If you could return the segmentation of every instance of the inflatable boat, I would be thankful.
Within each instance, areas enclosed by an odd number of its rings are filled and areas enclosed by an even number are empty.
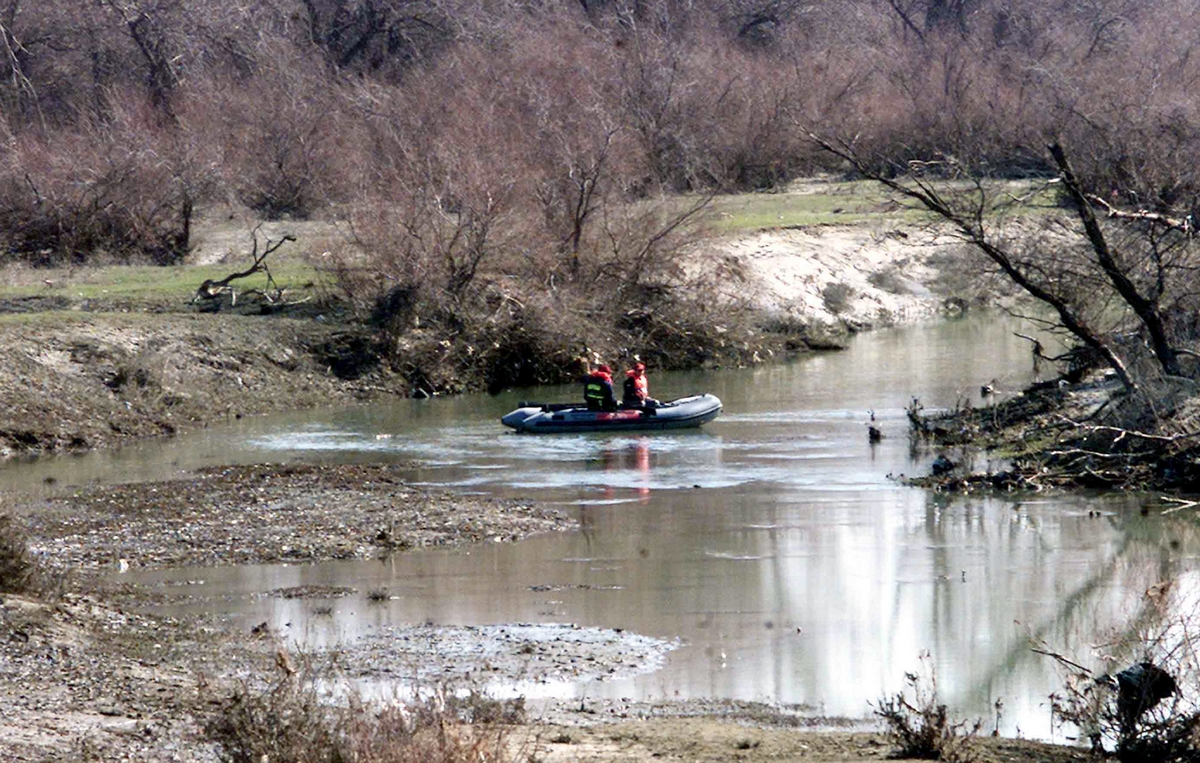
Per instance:
[[[518,408],[502,417],[502,423],[520,432],[548,433],[608,431],[636,431],[661,430],[698,427],[716,418],[722,409],[721,400],[712,394],[700,394],[677,399],[646,408],[621,408],[615,411],[592,411],[582,404],[569,403],[557,404],[522,403]]]

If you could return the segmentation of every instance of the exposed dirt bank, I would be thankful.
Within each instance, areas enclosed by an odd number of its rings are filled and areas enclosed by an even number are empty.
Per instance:
[[[0,317],[0,388],[5,404],[0,413],[0,457],[107,446],[137,438],[172,434],[232,417],[344,402],[405,390],[382,370],[373,366],[363,348],[368,340],[357,330],[333,327],[317,321],[216,314],[189,314],[52,312],[33,315]]]
[[[719,249],[746,275],[747,288],[762,310],[800,321],[856,331],[932,318],[943,308],[946,298],[958,296],[946,278],[962,260],[962,242],[927,228],[862,225],[817,225],[770,230],[726,241]]]
[[[525,504],[419,489],[405,484],[396,465],[271,465],[204,469],[165,481],[86,488],[31,502],[0,498],[17,504],[12,511],[22,517],[33,539],[32,548],[62,566],[89,569],[318,561],[352,558],[371,558],[413,547],[488,541],[513,541],[535,533],[573,528],[576,523],[558,511]]]

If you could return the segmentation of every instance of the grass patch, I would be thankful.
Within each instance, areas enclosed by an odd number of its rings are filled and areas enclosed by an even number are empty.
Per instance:
[[[200,283],[207,279],[220,279],[244,267],[246,263],[228,263],[215,265],[170,267],[113,265],[81,268],[53,268],[49,269],[7,268],[0,286],[0,299],[39,297],[62,297],[72,300],[94,300],[141,304],[188,304]],[[320,285],[331,283],[328,275],[303,262],[285,261],[270,267],[277,285],[298,289],[307,284]],[[266,289],[267,275],[259,273],[234,282],[239,292],[251,289]]]
[[[873,181],[826,181],[800,181],[785,192],[723,195],[714,198],[710,207],[717,229],[727,233],[790,227],[873,222],[913,225],[935,221],[933,216],[925,210],[898,200],[881,185]],[[1002,205],[1024,214],[1037,215],[1060,209],[1055,191],[1036,181],[997,181],[986,186],[996,209]],[[968,186],[947,181],[943,190],[950,191],[953,185],[962,185],[963,190],[969,190]],[[1013,207],[1008,207],[1019,197],[1020,203]]]
[[[83,324],[90,321],[87,315],[76,311],[64,310],[49,310],[43,311],[16,313],[6,313],[0,312],[0,326],[37,327],[53,327],[69,325],[73,323]]]
[[[916,220],[919,213],[907,210],[891,201],[879,184],[862,182],[806,184],[795,190],[777,193],[743,194],[717,196],[710,206],[718,229],[729,232],[812,225],[859,223],[885,215],[903,219],[911,217]]]

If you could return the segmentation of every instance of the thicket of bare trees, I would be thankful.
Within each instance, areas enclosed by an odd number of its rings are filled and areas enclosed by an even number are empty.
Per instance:
[[[453,330],[514,337],[549,313],[577,316],[579,334],[604,326],[675,342],[671,350],[692,357],[727,340],[711,335],[702,283],[684,293],[678,255],[692,243],[706,192],[770,187],[806,171],[842,168],[808,139],[808,131],[843,138],[880,173],[894,178],[918,161],[984,178],[1057,175],[1047,144],[1068,145],[1079,186],[1119,211],[1146,209],[1174,220],[1189,220],[1199,185],[1191,157],[1200,138],[1194,86],[1200,67],[1183,0],[1150,4],[1127,0],[610,0],[499,0],[0,0],[0,259],[52,264],[98,258],[176,262],[187,254],[192,216],[206,205],[235,202],[264,215],[338,219],[349,241],[337,254],[348,294],[394,328],[439,322]],[[509,374],[514,380],[539,381],[550,372],[527,366]],[[1161,304],[1183,296],[1139,288]]]

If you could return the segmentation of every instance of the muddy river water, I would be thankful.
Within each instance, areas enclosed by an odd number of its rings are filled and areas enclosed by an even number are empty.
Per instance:
[[[75,459],[68,479],[145,479],[205,464],[295,459],[411,461],[413,481],[554,504],[578,518],[582,530],[523,541],[399,554],[384,561],[149,571],[124,576],[142,584],[202,583],[204,595],[174,611],[206,610],[245,624],[266,621],[308,646],[348,643],[399,624],[465,625],[563,623],[616,629],[664,640],[674,648],[640,674],[602,681],[531,683],[506,688],[531,697],[729,698],[810,705],[821,714],[864,717],[871,701],[900,688],[922,652],[930,652],[942,698],[960,714],[995,720],[995,702],[1002,701],[1001,732],[1053,739],[1048,695],[1061,684],[1053,662],[1030,651],[1030,639],[1082,656],[1126,622],[1147,585],[1193,568],[1196,545],[1168,518],[1140,512],[1150,496],[949,497],[901,485],[895,475],[926,473],[936,453],[911,445],[904,410],[915,394],[928,409],[979,401],[980,385],[993,380],[1000,396],[1014,394],[1032,375],[1029,344],[1013,335],[1010,320],[972,320],[877,332],[857,337],[845,352],[815,355],[790,364],[690,374],[652,374],[651,392],[662,399],[708,390],[724,401],[723,415],[700,431],[633,436],[608,434],[525,436],[503,432],[497,420],[520,399],[573,399],[574,387],[424,401],[243,422],[176,440]],[[346,586],[357,593],[329,601],[264,597],[265,591],[299,585]],[[865,427],[872,409],[885,438],[871,445]],[[35,463],[8,474],[35,484],[40,477]],[[387,601],[369,601],[372,592],[387,591]]]

